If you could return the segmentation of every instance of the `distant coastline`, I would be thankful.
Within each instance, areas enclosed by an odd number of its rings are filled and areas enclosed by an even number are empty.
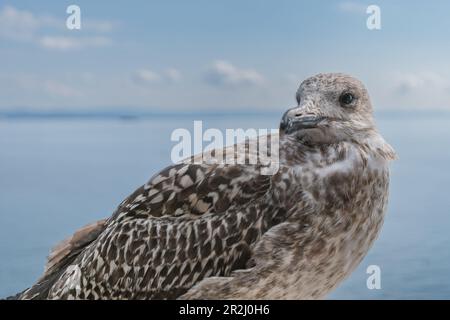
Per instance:
[[[144,111],[132,109],[128,110],[124,108],[115,110],[96,110],[88,111],[64,110],[66,111],[54,110],[39,111],[29,110],[0,110],[0,119],[97,119],[109,119],[129,121],[159,117],[195,118],[196,117],[215,117],[258,116],[268,116],[281,117],[282,111],[271,110],[269,111],[258,111],[253,108],[248,111],[233,110],[220,112],[214,111],[205,111],[197,110],[189,112],[171,111]],[[397,118],[434,117],[450,117],[450,110],[439,109],[425,110],[415,109],[411,110],[397,109],[392,108],[391,110],[385,109],[374,112],[376,117],[386,118],[393,117]]]
[[[134,120],[143,118],[164,117],[186,117],[219,116],[260,116],[275,115],[280,116],[281,112],[276,111],[260,112],[255,111],[247,112],[238,111],[234,112],[229,111],[225,112],[198,111],[186,112],[172,111],[174,112],[159,111],[151,112],[128,110],[123,110],[87,111],[74,111],[70,110],[66,111],[27,111],[20,110],[16,111],[0,111],[0,118],[17,119],[43,119],[76,118],[87,119],[91,118],[96,119],[113,119]]]

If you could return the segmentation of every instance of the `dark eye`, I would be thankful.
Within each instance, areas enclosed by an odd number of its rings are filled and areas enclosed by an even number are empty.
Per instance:
[[[353,102],[355,98],[354,97],[351,93],[346,92],[346,93],[341,94],[340,98],[339,96],[339,101],[341,105],[345,106],[349,105]]]

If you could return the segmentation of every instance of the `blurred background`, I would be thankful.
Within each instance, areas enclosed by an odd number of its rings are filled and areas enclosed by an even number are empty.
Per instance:
[[[356,76],[366,84],[371,95],[380,131],[400,156],[392,168],[390,206],[380,238],[359,267],[329,298],[334,299],[450,299],[450,173],[447,167],[450,162],[450,8],[448,1],[285,1],[92,1],[23,1],[0,1],[0,298],[16,293],[31,285],[41,274],[50,248],[85,224],[109,216],[121,201],[157,171],[171,162],[170,153],[175,143],[170,140],[172,130],[179,128],[193,130],[193,120],[202,120],[204,128],[277,128],[283,111],[295,104],[295,92],[302,79],[320,72],[343,72]],[[66,9],[73,3],[81,8],[81,30],[68,30]],[[381,289],[368,290],[366,283],[369,264],[381,267]],[[369,30],[367,7],[372,4],[380,8],[381,30]]]

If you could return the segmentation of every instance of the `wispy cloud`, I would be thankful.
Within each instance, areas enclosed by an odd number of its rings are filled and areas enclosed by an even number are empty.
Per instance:
[[[83,20],[82,27],[82,29],[90,32],[101,33],[107,33],[112,31],[117,27],[117,23],[114,23],[110,21],[96,20]]]
[[[159,74],[151,70],[147,69],[141,69],[136,71],[135,71],[132,76],[133,81],[138,84],[148,84],[160,82],[161,78]]]
[[[73,97],[79,97],[83,95],[80,89],[68,83],[64,79],[48,78],[43,78],[37,74],[25,73],[19,73],[11,75],[0,74],[0,85],[17,91],[18,92],[26,92],[28,96],[29,94],[50,97],[60,97],[64,98]]]
[[[0,36],[8,39],[22,41],[31,40],[36,32],[41,28],[46,27],[56,27],[58,23],[54,18],[47,16],[36,16],[30,12],[26,11],[21,11],[11,6],[4,6],[0,12]]]
[[[450,100],[450,78],[440,73],[432,71],[426,71],[424,72],[412,72],[398,73],[392,76],[392,88],[391,95],[394,100],[398,102],[398,105],[408,106],[410,108],[422,108],[429,109],[445,107],[445,109],[449,107],[448,103]]]
[[[44,36],[38,40],[41,47],[48,49],[65,50],[78,49],[82,49],[86,47],[98,47],[105,46],[111,44],[111,40],[106,37],[97,36],[93,37],[80,37],[58,36]]]
[[[407,73],[398,75],[395,80],[396,82],[395,91],[399,94],[408,94],[417,90],[423,90],[427,88],[437,90],[447,91],[450,87],[450,83],[447,78],[437,73],[433,72],[422,72],[418,73]]]
[[[7,5],[0,9],[0,37],[12,41],[26,42],[47,49],[65,50],[70,49],[80,49],[88,47],[98,47],[108,45],[112,43],[111,39],[103,35],[97,35],[109,32],[114,28],[113,22],[96,20],[83,20],[82,29],[86,34],[82,37],[78,35],[62,35],[66,29],[64,17],[58,18],[48,15],[40,15],[29,11],[16,9],[15,7]]]
[[[173,83],[177,82],[181,80],[181,73],[178,69],[174,68],[169,68],[159,73],[152,70],[145,68],[137,70],[133,73],[132,78],[133,82],[140,85],[145,85],[159,83]]]
[[[343,1],[338,4],[338,8],[341,12],[359,14],[365,14],[367,9],[367,5],[363,3],[355,1]]]
[[[221,86],[225,85],[225,86],[229,85],[233,86],[240,85],[260,85],[265,83],[265,78],[261,74],[254,70],[250,69],[242,69],[235,66],[231,63],[227,61],[222,60],[218,60],[213,63],[210,67],[205,76],[206,82],[212,85]]]
[[[164,74],[165,78],[171,82],[176,82],[180,81],[182,77],[181,73],[178,69],[174,68],[169,68],[165,70],[163,74]]]

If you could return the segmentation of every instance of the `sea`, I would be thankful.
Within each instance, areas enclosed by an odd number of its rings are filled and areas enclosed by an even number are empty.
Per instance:
[[[159,170],[171,163],[171,151],[177,143],[170,138],[175,129],[184,128],[192,132],[195,120],[203,121],[203,129],[250,128],[272,129],[278,127],[280,114],[248,114],[236,115],[218,114],[204,115],[162,114],[142,117],[62,116],[47,117],[19,116],[0,117],[0,298],[16,293],[30,286],[42,273],[49,250],[57,243],[88,223],[109,216],[120,202]],[[398,153],[399,159],[392,163],[390,202],[382,232],[372,248],[360,265],[327,299],[450,299],[450,115],[445,113],[411,112],[385,113],[376,115],[379,131]]]

